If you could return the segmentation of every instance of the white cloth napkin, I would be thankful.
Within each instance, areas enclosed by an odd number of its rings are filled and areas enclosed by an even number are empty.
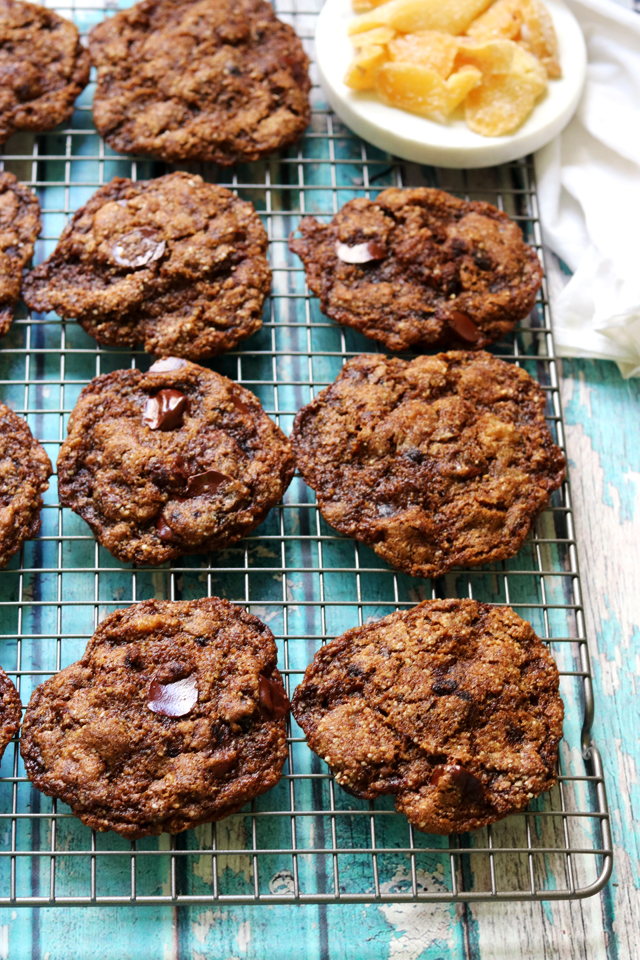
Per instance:
[[[585,357],[616,360],[624,377],[640,376],[640,15],[606,0],[565,0],[582,27],[587,44],[588,64],[586,87],[576,114],[563,133],[535,155],[541,221],[545,243],[574,273],[565,286],[558,263],[550,257],[550,291],[557,353],[562,356]]]

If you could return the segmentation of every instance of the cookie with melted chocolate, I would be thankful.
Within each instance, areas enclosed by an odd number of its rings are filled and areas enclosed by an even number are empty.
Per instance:
[[[559,691],[559,675],[554,659],[528,623],[510,609],[467,600],[433,600],[350,631],[320,649],[293,696],[292,711],[312,750],[330,766],[339,785],[356,796],[369,800],[388,793],[395,796],[395,805],[418,830],[439,834],[461,833],[484,826],[525,808],[530,800],[553,787],[564,710]]]
[[[146,352],[162,356],[175,355],[197,360],[227,351],[262,327],[262,305],[271,285],[271,273],[266,256],[268,236],[253,206],[224,188],[204,182],[200,176],[179,171],[153,180],[136,182],[118,177],[98,190],[83,208],[77,211],[63,233],[53,254],[24,278],[23,298],[34,311],[56,310],[62,317],[74,317],[99,343],[132,346],[143,341]]]
[[[76,26],[50,9],[18,0],[0,0],[0,144],[4,143],[15,131],[48,131],[70,117],[77,97],[89,81],[90,65],[89,52],[82,46]]]
[[[289,247],[302,259],[309,287],[320,299],[322,311],[332,319],[383,343],[391,351],[454,345],[477,350],[501,338],[532,310],[543,275],[536,252],[523,242],[521,229],[504,213],[488,203],[464,201],[433,188],[395,189],[384,190],[373,200],[361,198],[349,201],[327,225],[306,216],[299,225],[301,238],[290,237]]]
[[[120,561],[157,565],[184,555],[224,549],[257,527],[286,491],[294,472],[294,460],[289,441],[265,413],[254,394],[229,379],[180,358],[166,358],[155,363],[146,374],[139,370],[122,370],[96,377],[82,392],[69,420],[68,434],[58,457],[58,488],[61,503],[77,512],[91,527],[98,541]]]
[[[297,141],[310,121],[308,59],[293,28],[277,19],[271,5],[261,0],[147,0],[106,19],[91,31],[89,41],[92,58],[98,73],[93,112],[96,127],[107,143],[117,151],[149,154],[171,162],[189,160],[213,161],[223,166],[258,159]]]
[[[41,227],[39,202],[32,191],[20,183],[12,173],[5,171],[0,174],[0,337],[7,333],[13,318],[15,305],[20,295],[23,268],[29,261],[33,254],[34,245]]]
[[[80,660],[36,688],[25,713],[21,745],[27,775],[39,790],[68,804],[83,823],[99,831],[113,830],[130,839],[167,832],[173,833],[224,818],[278,783],[286,756],[286,717],[289,705],[279,671],[275,641],[269,628],[254,616],[220,598],[182,602],[150,600],[113,613],[102,621]]]
[[[40,513],[43,505],[42,494],[49,488],[48,479],[52,473],[51,463],[44,449],[33,436],[26,421],[0,402],[0,568],[5,567],[11,558],[20,548],[24,541],[36,537],[41,527]]]
[[[409,361],[374,354],[358,356],[345,364],[337,380],[297,413],[291,438],[299,468],[306,483],[315,490],[322,515],[337,530],[369,545],[382,559],[413,576],[438,577],[456,565],[473,566],[511,557],[519,550],[539,513],[547,506],[550,493],[561,485],[566,461],[550,435],[544,416],[545,398],[541,388],[526,371],[483,352],[453,351]]]

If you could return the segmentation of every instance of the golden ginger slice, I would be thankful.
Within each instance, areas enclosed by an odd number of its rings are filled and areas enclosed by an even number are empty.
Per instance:
[[[546,7],[538,0],[526,0],[524,7],[524,20],[520,30],[520,41],[523,46],[540,60],[545,67],[548,77],[553,79],[562,77],[562,72],[558,58],[558,43],[552,19]]]
[[[497,74],[506,73],[511,70],[515,53],[519,48],[515,42],[508,40],[499,40],[477,41],[473,39],[459,38],[458,43],[458,49],[455,60],[456,69],[466,65],[476,66],[483,74]]]
[[[532,112],[536,101],[546,89],[546,72],[536,57],[514,44],[515,48],[511,70],[506,73],[484,73],[482,83],[468,93],[465,104],[465,118],[470,129],[483,136],[502,136],[514,132]]]
[[[375,90],[376,85],[376,75],[378,70],[388,59],[388,53],[383,46],[371,44],[367,46],[353,59],[348,68],[344,78],[344,84],[354,90],[363,91]]]
[[[352,7],[355,13],[363,13],[371,10],[387,1],[385,0],[352,0]]]
[[[482,81],[482,73],[477,67],[471,66],[463,66],[460,70],[452,74],[446,81],[448,98],[446,111],[447,115],[451,114],[462,102],[466,97],[470,91],[477,87]]]
[[[440,31],[454,35],[462,34],[479,15],[490,6],[491,0],[449,0],[448,4],[440,0],[390,0],[351,22],[348,29],[351,35],[369,30],[377,26],[388,25],[398,32],[409,33],[426,30]]]
[[[392,29],[386,26],[381,26],[354,36],[352,41],[356,49],[359,50],[371,45],[386,45],[396,37],[396,32]]]
[[[519,38],[520,30],[524,19],[523,0],[497,0],[487,10],[472,23],[466,31],[467,35],[479,41],[486,41],[503,39],[514,40]]]
[[[425,117],[443,121],[448,111],[448,97],[447,86],[440,74],[430,68],[417,64],[389,61],[377,70],[376,87],[379,97],[387,104]]]
[[[389,43],[389,52],[391,60],[422,65],[436,71],[446,80],[451,74],[458,46],[458,40],[451,35],[435,31],[422,31],[417,33],[398,37]]]
[[[537,56],[545,66],[549,77],[556,78],[561,76],[561,69],[557,58],[558,54],[557,40],[551,17],[545,6],[538,0],[497,0],[494,4],[473,22],[467,30],[467,35],[479,41],[487,41],[497,39],[510,39],[519,43],[527,50]]]

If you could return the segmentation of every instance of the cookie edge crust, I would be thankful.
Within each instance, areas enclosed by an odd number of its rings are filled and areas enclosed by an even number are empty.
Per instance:
[[[39,754],[31,735],[31,713],[45,698],[48,686],[52,680],[74,667],[86,657],[91,655],[96,647],[107,640],[109,629],[136,611],[158,611],[169,605],[204,605],[224,610],[242,623],[257,629],[273,647],[273,659],[277,665],[277,649],[274,636],[268,625],[246,610],[220,597],[207,597],[191,601],[174,601],[151,599],[115,611],[104,618],[89,641],[81,658],[36,687],[26,707],[21,732],[20,751],[29,781],[44,795],[60,800],[70,806],[74,816],[87,826],[100,832],[112,831],[129,840],[134,840],[149,836],[158,836],[165,832],[175,834],[209,823],[217,822],[241,810],[247,803],[276,786],[281,778],[284,765],[287,759],[286,738],[287,717],[264,722],[275,725],[277,744],[275,761],[271,768],[272,775],[269,779],[263,778],[258,782],[254,776],[254,789],[249,791],[241,804],[233,804],[213,816],[207,815],[200,819],[187,820],[178,813],[149,827],[140,826],[131,820],[101,817],[73,803],[73,798],[42,785],[43,774],[33,773],[34,754]],[[286,685],[276,664],[269,676]]]
[[[333,285],[324,283],[325,274],[331,274],[330,266],[321,270],[315,257],[315,244],[309,234],[320,231],[327,236],[338,227],[335,219],[351,201],[346,202],[329,223],[322,223],[310,215],[303,218],[297,228],[303,235],[296,238],[294,230],[288,237],[289,248],[303,263],[307,283],[312,292],[320,301],[321,312],[336,323],[349,327],[378,342],[391,352],[438,349],[479,350],[498,342],[528,316],[534,307],[544,276],[542,266],[536,252],[524,239],[520,226],[502,210],[484,201],[465,201],[438,188],[392,188],[385,190],[369,201],[373,206],[380,206],[380,198],[403,193],[410,200],[409,194],[416,196],[416,206],[421,206],[419,200],[435,194],[445,198],[447,205],[459,209],[465,205],[470,211],[517,228],[522,249],[523,270],[528,263],[532,272],[523,304],[517,310],[515,302],[512,311],[514,317],[504,316],[488,321],[496,330],[495,334],[483,333],[474,343],[460,338],[449,324],[447,316],[439,317],[444,329],[439,336],[430,338],[417,334],[413,336],[386,331],[340,307],[331,307],[330,298]],[[453,302],[454,311],[459,309],[458,302]],[[461,311],[467,313],[468,307],[463,305]],[[506,307],[501,307],[500,313],[506,314]],[[476,317],[471,318],[477,324]]]
[[[316,724],[305,723],[306,717],[301,704],[307,682],[311,684],[323,661],[330,661],[333,656],[349,648],[352,638],[376,632],[379,627],[391,623],[404,620],[406,615],[427,607],[447,605],[445,607],[474,605],[479,611],[492,610],[497,613],[504,611],[515,616],[528,627],[528,631],[538,644],[546,662],[555,673],[553,694],[559,715],[548,721],[549,729],[555,728],[553,735],[549,734],[545,746],[551,742],[555,761],[547,779],[547,785],[533,795],[533,799],[552,789],[557,783],[557,767],[560,743],[563,737],[564,703],[559,691],[559,669],[554,657],[528,621],[524,620],[510,607],[504,604],[490,604],[465,598],[461,600],[449,599],[424,601],[407,610],[397,610],[376,622],[349,629],[317,651],[311,663],[307,665],[302,682],[296,688],[291,699],[291,713],[305,734],[309,749],[326,763],[326,759],[310,744],[316,729]],[[419,822],[411,818],[407,812],[411,800],[419,798],[420,792],[431,784],[424,784],[415,789],[405,789],[393,794],[396,810],[406,816],[414,828],[421,832],[445,836],[479,829],[518,813],[528,806],[529,798],[506,811],[483,816],[471,815],[461,819],[452,830],[445,829],[435,820]],[[345,786],[337,781],[345,792],[361,799],[374,799],[391,791],[361,791]],[[334,778],[337,772],[327,763]],[[322,714],[323,718],[329,714],[331,710],[325,710]]]
[[[235,389],[248,394],[259,405],[261,413],[279,434],[278,439],[282,444],[283,453],[281,471],[282,489],[278,500],[266,506],[263,511],[254,515],[251,525],[223,537],[212,538],[193,548],[183,549],[161,541],[164,548],[157,558],[153,559],[143,550],[138,550],[136,544],[142,544],[142,536],[132,541],[126,540],[118,549],[107,546],[101,528],[86,514],[87,510],[74,505],[75,495],[71,496],[68,488],[73,481],[67,482],[66,476],[70,469],[75,477],[77,460],[74,441],[78,435],[82,435],[83,424],[75,414],[83,399],[102,392],[97,388],[110,379],[117,380],[124,373],[134,378],[138,374],[142,377],[147,377],[148,373],[127,368],[100,375],[94,378],[83,388],[69,418],[66,437],[61,445],[57,460],[58,484],[58,494],[61,505],[69,508],[87,523],[99,544],[109,551],[115,558],[125,563],[158,566],[184,556],[197,555],[211,551],[222,550],[234,545],[258,527],[283,497],[293,478],[295,471],[295,459],[290,440],[264,410],[259,399],[246,388],[221,374],[200,366],[202,372],[225,381]]]
[[[546,494],[536,512],[531,514],[527,523],[518,534],[512,534],[508,545],[498,543],[495,548],[477,562],[450,560],[443,559],[440,564],[424,565],[398,560],[393,552],[385,550],[384,541],[378,542],[372,537],[365,537],[356,531],[355,525],[336,524],[328,519],[323,509],[329,499],[314,485],[313,470],[307,469],[307,459],[299,451],[298,439],[302,432],[301,425],[306,418],[314,415],[339,380],[345,377],[350,364],[367,357],[379,362],[398,361],[407,364],[411,362],[397,357],[388,357],[378,354],[361,354],[345,362],[335,380],[321,391],[307,404],[296,413],[290,437],[297,467],[305,483],[315,492],[319,510],[326,522],[341,534],[366,545],[393,568],[417,578],[432,579],[442,576],[459,566],[462,570],[467,565],[474,568],[515,556],[520,550],[538,518],[548,506],[551,494],[561,487],[566,475],[566,459],[561,449],[555,442],[545,423],[552,447],[559,452],[563,464],[559,477],[546,490]],[[486,357],[494,361],[505,362],[484,351],[452,351],[432,355],[431,359],[445,358],[448,363],[449,354],[466,354],[473,361]],[[545,399],[540,385],[531,377],[531,381],[541,402],[541,417],[545,420],[543,410]]]
[[[116,131],[124,124],[122,119],[113,127],[97,122],[95,114],[95,104],[109,102],[113,97],[101,94],[101,69],[108,74],[111,60],[105,65],[99,64],[99,50],[104,42],[100,35],[104,21],[94,27],[89,34],[89,47],[92,62],[98,71],[96,90],[92,106],[92,113],[97,131],[106,143],[118,152],[128,154],[141,152],[145,155],[170,163],[191,162],[211,162],[223,167],[230,167],[237,164],[265,159],[280,150],[285,149],[299,141],[311,122],[310,94],[312,86],[309,70],[311,63],[300,38],[292,26],[280,20],[274,7],[273,16],[283,30],[297,46],[296,57],[307,80],[300,89],[305,100],[305,112],[299,116],[300,122],[290,135],[280,140],[276,146],[256,147],[251,149],[226,151],[221,148],[207,150],[204,138],[199,141],[202,148],[190,151],[160,148],[152,151],[134,142],[129,147],[127,138]],[[126,19],[125,15],[145,4],[159,6],[162,0],[141,0],[136,5],[116,12],[115,17]]]

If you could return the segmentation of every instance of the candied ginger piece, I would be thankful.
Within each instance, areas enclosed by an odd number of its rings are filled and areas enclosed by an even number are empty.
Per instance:
[[[377,70],[376,87],[379,96],[386,104],[432,119],[443,121],[448,111],[448,97],[447,86],[443,78],[435,71],[427,67],[417,64],[389,61]]]
[[[387,1],[385,0],[352,0],[352,7],[355,13],[363,13],[371,10]]]
[[[520,43],[524,49],[538,57],[545,67],[550,78],[557,78],[561,76],[561,70],[558,58],[558,44],[551,16],[543,3],[538,0],[496,0],[496,2],[473,22],[466,31],[468,36],[480,41],[507,39]]]
[[[379,45],[384,46],[394,39],[396,32],[392,29],[386,26],[381,26],[366,32],[354,35],[352,41],[356,49],[359,50],[371,45]]]
[[[524,18],[523,5],[523,0],[497,0],[489,8],[470,25],[466,32],[468,37],[472,37],[479,41],[486,41],[503,39],[514,40],[518,38]]]
[[[491,0],[449,0],[448,4],[440,0],[387,0],[389,1],[360,16],[350,23],[348,30],[350,35],[366,31],[378,26],[387,25],[399,32],[410,33],[426,30],[440,31],[454,35],[462,34],[479,15],[490,6]]]
[[[376,85],[376,77],[378,69],[389,59],[386,49],[379,45],[372,44],[367,46],[353,59],[348,68],[344,78],[344,84],[354,90],[363,91],[375,90]]]
[[[460,38],[458,42],[458,51],[456,55],[455,64],[457,68],[466,65],[476,66],[483,74],[495,74],[506,73],[511,70],[515,53],[519,48],[515,42],[508,40],[499,40],[477,41],[472,39]]]
[[[481,84],[468,93],[465,103],[465,118],[470,129],[483,136],[503,136],[511,133],[517,129],[531,113],[537,100],[546,90],[546,72],[538,60],[515,43],[515,50],[511,69],[505,73],[485,73]]]
[[[447,115],[451,114],[464,100],[470,91],[477,87],[482,81],[482,72],[476,67],[468,65],[461,67],[461,69],[450,75],[446,82],[448,99],[447,102]]]
[[[451,75],[458,46],[458,40],[451,35],[436,31],[422,31],[402,36],[389,42],[389,50],[391,61],[419,64],[434,70],[446,79]]]

